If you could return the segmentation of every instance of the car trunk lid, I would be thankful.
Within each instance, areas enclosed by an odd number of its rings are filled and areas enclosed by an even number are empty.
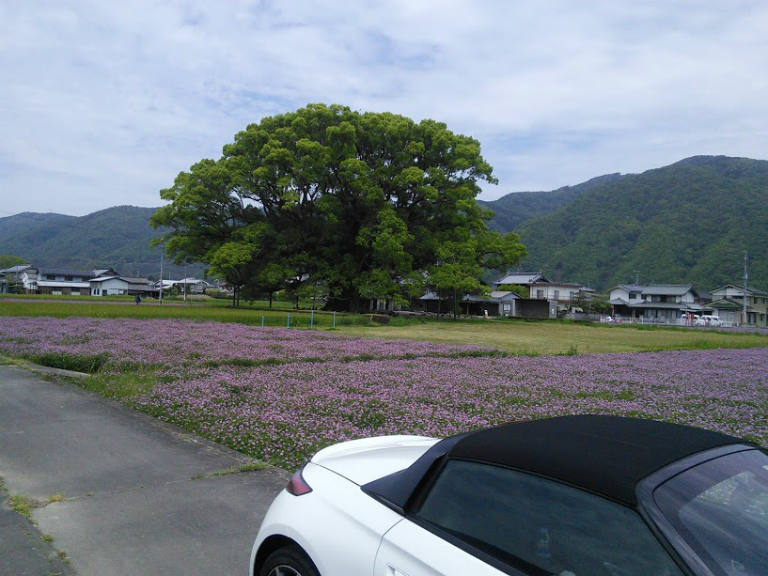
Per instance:
[[[439,440],[421,436],[384,436],[345,442],[331,446],[320,451],[312,458],[312,462],[336,473],[359,485],[406,468]]]

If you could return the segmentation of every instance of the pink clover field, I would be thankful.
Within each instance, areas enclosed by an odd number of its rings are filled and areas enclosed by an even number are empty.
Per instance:
[[[149,391],[128,400],[139,409],[278,466],[296,467],[320,447],[342,440],[389,434],[416,434],[441,437],[479,427],[548,416],[582,413],[619,414],[683,423],[730,433],[768,446],[768,348],[727,349],[562,356],[504,356],[492,350],[411,341],[352,338],[334,333],[175,320],[5,317],[0,323],[0,354],[35,358],[43,354],[105,357],[100,372],[106,376],[150,368],[155,377]]]

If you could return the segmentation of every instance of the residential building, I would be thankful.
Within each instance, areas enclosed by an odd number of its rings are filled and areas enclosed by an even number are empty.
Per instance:
[[[612,315],[650,323],[678,324],[681,317],[685,314],[698,314],[711,311],[707,304],[705,294],[696,289],[690,284],[669,284],[647,285],[628,284],[615,286],[610,292],[610,301],[613,311]]]
[[[535,296],[531,289],[533,285],[540,284],[549,283],[548,279],[544,277],[541,273],[521,272],[512,272],[493,283],[494,290],[500,290],[502,286],[522,286],[526,291],[524,297],[535,298]],[[543,297],[539,299],[547,299]]]
[[[580,293],[593,292],[591,289],[585,288],[578,284],[571,283],[551,282],[536,282],[530,285],[530,299],[546,300],[555,304],[558,310],[570,308],[573,303],[579,298]]]
[[[735,324],[762,327],[768,326],[768,292],[749,287],[746,290],[747,317],[745,323],[744,312],[745,288],[730,283],[712,292],[713,300],[710,306],[719,310],[730,310],[734,318],[738,319]]]
[[[154,290],[157,294],[162,286],[163,293],[192,294],[204,294],[207,289],[210,288],[210,283],[204,280],[193,278],[186,278],[179,280],[164,280],[154,282]]]
[[[148,296],[154,294],[154,289],[151,281],[145,278],[128,277],[116,275],[107,275],[89,279],[90,291],[91,296],[124,295],[131,295]]]
[[[718,298],[707,305],[713,310],[713,314],[717,315],[725,326],[741,326],[743,323],[743,307],[742,303],[728,298]]]
[[[519,286],[524,300],[518,303],[522,315],[523,308],[530,310],[530,317],[541,317],[543,308],[539,305],[525,304],[525,300],[547,301],[548,305],[546,313],[543,317],[555,318],[559,313],[571,309],[580,296],[593,294],[593,290],[574,283],[564,282],[554,282],[549,280],[540,273],[522,272],[513,272],[492,283],[497,291],[506,286]]]
[[[7,268],[0,271],[0,293],[19,293],[24,291],[22,276],[22,274],[28,269],[32,267],[27,264],[22,265],[18,265]]]
[[[485,316],[495,316],[514,317],[518,315],[518,310],[520,298],[516,293],[509,291],[491,291],[488,296],[472,295],[469,294],[465,295],[461,302],[461,308],[464,313],[468,315]]]
[[[29,267],[21,273],[24,291],[30,293],[61,295],[88,295],[90,291],[89,279],[93,276],[93,271],[84,271],[35,267]]]
[[[182,293],[199,295],[200,294],[204,294],[209,287],[210,289],[210,284],[204,280],[195,278],[184,278],[175,282],[175,287]]]

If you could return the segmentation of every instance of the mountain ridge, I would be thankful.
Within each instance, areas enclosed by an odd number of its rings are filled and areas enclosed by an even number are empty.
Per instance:
[[[636,174],[606,174],[548,192],[513,192],[493,201],[477,201],[496,214],[488,225],[502,232],[518,232],[529,253],[520,267],[544,272],[551,280],[576,282],[601,290],[638,279],[643,283],[693,283],[700,289],[711,290],[728,283],[742,283],[744,250],[750,254],[750,284],[768,291],[768,260],[759,248],[768,245],[768,161],[734,157],[700,155]],[[52,213],[25,212],[0,219],[0,254],[14,254],[40,266],[83,269],[113,267],[125,275],[159,276],[161,248],[149,246],[152,239],[162,236],[166,231],[149,227],[149,218],[158,208],[116,206],[78,217]],[[165,270],[177,277],[184,274],[184,268],[165,261]],[[189,265],[187,275],[203,275],[203,264]]]
[[[523,266],[543,270],[555,279],[566,279],[606,290],[617,284],[629,282],[639,275],[641,283],[692,283],[703,289],[711,290],[728,283],[739,282],[743,275],[743,252],[750,253],[750,284],[764,289],[768,283],[768,263],[759,248],[768,244],[768,161],[720,156],[694,156],[667,166],[629,175],[595,186],[547,214],[527,220],[514,228],[530,252]]]
[[[9,254],[21,257],[36,266],[77,270],[85,270],[111,267],[127,276],[159,277],[162,248],[158,246],[151,246],[151,241],[163,235],[166,230],[150,228],[149,218],[158,209],[122,205],[101,210],[79,217],[50,213],[24,212],[16,215],[0,218],[0,254]],[[166,260],[163,264],[164,276],[171,274],[176,278],[184,274],[185,267],[176,265]],[[202,275],[205,267],[199,263],[186,266],[187,275]]]

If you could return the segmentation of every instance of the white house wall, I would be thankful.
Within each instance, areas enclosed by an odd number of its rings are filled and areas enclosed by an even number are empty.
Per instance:
[[[126,294],[129,287],[128,283],[115,277],[115,279],[101,281],[97,283],[93,283],[91,291],[92,295],[104,296],[109,295],[117,295]]]

